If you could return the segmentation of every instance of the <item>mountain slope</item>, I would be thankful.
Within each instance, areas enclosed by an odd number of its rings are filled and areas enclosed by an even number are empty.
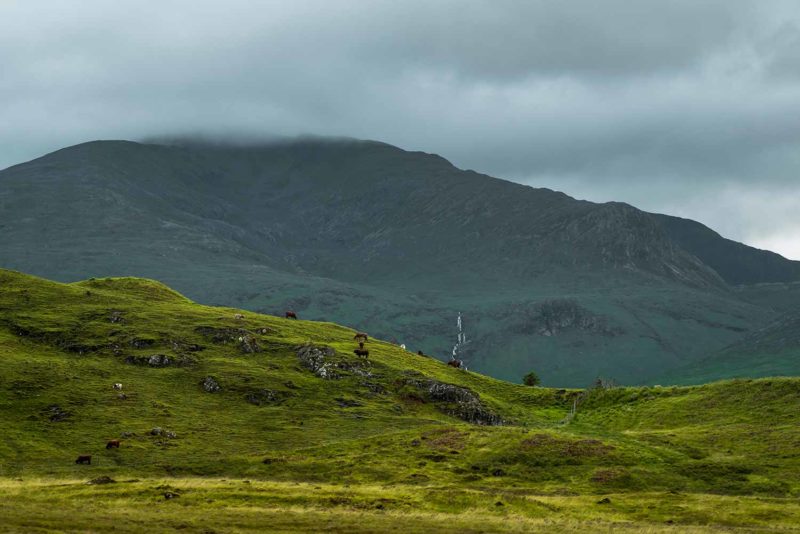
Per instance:
[[[196,304],[158,282],[132,278],[96,279],[64,285],[9,271],[0,271],[0,419],[5,437],[0,443],[3,529],[84,530],[112,526],[118,530],[205,530],[324,529],[333,516],[347,531],[474,529],[530,531],[555,525],[566,532],[614,528],[616,521],[638,530],[656,531],[668,520],[684,529],[783,528],[799,520],[800,460],[797,455],[799,379],[726,382],[699,387],[594,389],[587,391],[529,388],[462,371],[380,340],[368,340],[369,360],[352,355],[354,330],[333,324],[294,320]],[[92,455],[91,465],[75,464],[77,455]],[[105,446],[112,439],[120,439],[119,449]],[[568,415],[577,400],[577,415]]]
[[[695,221],[667,215],[653,214],[652,216],[663,226],[669,237],[684,249],[697,257],[713,269],[729,284],[752,284],[772,282],[791,282],[800,280],[800,261],[793,261],[771,251],[761,250],[724,238],[709,228]]]
[[[701,383],[707,379],[777,376],[791,376],[800,374],[800,312],[790,312],[784,314],[768,325],[752,332],[739,341],[705,358],[693,363],[686,368],[673,371],[668,375],[677,383]]]
[[[77,145],[0,172],[0,265],[66,281],[105,275],[134,275],[163,280],[196,300],[277,313],[294,308],[302,317],[345,322],[445,359],[456,339],[455,318],[461,311],[470,337],[462,355],[471,368],[514,381],[534,367],[549,385],[584,385],[600,374],[631,384],[681,366],[728,345],[775,315],[729,291],[723,279],[712,268],[677,243],[653,216],[621,203],[597,204],[575,200],[561,193],[527,187],[456,168],[439,156],[404,151],[383,143],[347,140],[304,139],[249,147],[200,144],[163,145],[113,141]],[[541,310],[560,310],[557,318]],[[555,321],[558,328],[540,328]]]

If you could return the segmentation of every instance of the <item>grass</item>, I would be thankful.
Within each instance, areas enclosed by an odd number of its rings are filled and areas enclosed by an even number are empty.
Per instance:
[[[586,391],[527,387],[452,368],[389,343],[370,339],[368,363],[352,354],[354,330],[333,324],[294,320],[196,304],[157,282],[139,279],[99,279],[64,285],[9,271],[0,271],[0,492],[0,529],[11,531],[173,530],[200,531],[294,530],[383,531],[613,531],[652,532],[783,531],[800,529],[800,431],[798,425],[800,380],[788,378],[726,381],[701,386],[620,388]],[[475,394],[482,409],[503,419],[503,426],[474,425],[462,419],[464,402],[431,396],[419,384],[433,381]],[[333,348],[338,380],[324,380],[304,365],[296,349],[309,343]],[[137,364],[157,353],[178,364],[161,368]],[[221,389],[209,393],[200,384],[212,376]],[[106,475],[117,482],[94,486],[85,482]],[[75,465],[76,456],[91,453],[93,465]],[[582,397],[576,417],[566,418],[577,395]],[[104,449],[110,439],[121,439],[120,449]]]

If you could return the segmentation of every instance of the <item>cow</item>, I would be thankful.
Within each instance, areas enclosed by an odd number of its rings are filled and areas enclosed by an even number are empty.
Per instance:
[[[244,315],[239,313],[235,313],[237,314],[234,314],[234,319],[239,320],[244,320]]]
[[[91,455],[79,455],[75,462],[77,464],[83,464],[90,465],[91,463]]]
[[[357,341],[366,342],[368,341],[368,335],[362,332],[358,332],[354,335],[353,339]]]
[[[369,352],[368,350],[359,348],[360,349],[354,349],[354,351],[353,351],[356,355],[364,358],[368,358],[369,356]]]
[[[406,350],[406,345],[404,344],[400,344],[400,347],[402,350]]]
[[[417,354],[420,356],[424,356],[424,355],[423,351],[419,350],[418,349]]]
[[[285,318],[287,318],[298,319],[297,314],[293,311],[286,311],[285,314]]]
[[[120,446],[120,440],[116,439],[115,440],[111,440],[107,442],[106,449],[117,448],[121,447]]]
[[[458,369],[462,368],[463,364],[463,360],[453,359],[452,359],[447,362],[447,366],[448,365],[457,369]]]
[[[123,387],[121,383],[117,383],[113,384],[113,389],[116,390],[122,390],[122,386]]]

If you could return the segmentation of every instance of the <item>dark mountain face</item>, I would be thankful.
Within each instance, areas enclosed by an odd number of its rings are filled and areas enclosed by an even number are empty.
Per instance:
[[[439,156],[404,151],[381,142],[302,140],[258,146],[162,145],[112,141],[78,145],[0,172],[0,265],[62,280],[111,275],[137,275],[161,279],[199,301],[243,306],[274,313],[293,307],[309,318],[337,320],[445,357],[453,343],[455,314],[462,311],[473,338],[467,352],[473,367],[513,380],[535,367],[548,383],[582,385],[600,373],[630,382],[675,367],[734,341],[748,329],[769,318],[758,306],[741,301],[705,259],[707,247],[686,250],[672,225],[623,203],[596,204],[458,169]],[[555,298],[571,298],[587,319],[559,328],[556,337],[530,327],[542,302]],[[742,245],[741,253],[748,261],[761,253]],[[585,329],[581,324],[604,324],[604,329]],[[695,339],[685,340],[686,326]]]
[[[800,280],[800,261],[791,261],[774,252],[756,249],[722,237],[711,229],[695,221],[666,215],[653,214],[653,216],[663,227],[670,239],[714,269],[727,283],[736,285],[775,282],[789,282]]]

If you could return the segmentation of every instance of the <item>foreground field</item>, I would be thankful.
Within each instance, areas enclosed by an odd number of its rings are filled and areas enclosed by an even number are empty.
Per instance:
[[[540,495],[526,491],[504,490],[465,490],[452,487],[373,486],[363,485],[352,487],[325,484],[281,483],[250,480],[174,478],[121,481],[95,486],[79,480],[2,481],[0,487],[5,495],[0,507],[4,523],[0,529],[33,532],[55,530],[132,532],[178,530],[184,532],[299,531],[370,532],[555,532],[751,532],[796,531],[800,522],[800,504],[796,499],[739,497],[666,493],[614,493],[601,498],[590,496]]]
[[[9,531],[166,531],[232,532],[249,530],[428,531],[696,532],[800,530],[800,379],[784,378],[730,381],[691,387],[654,387],[577,390],[524,387],[452,368],[389,343],[370,339],[368,360],[354,355],[353,330],[333,324],[291,320],[195,304],[157,282],[135,279],[101,279],[66,285],[0,270],[0,528]],[[76,464],[78,455],[92,456],[91,465]],[[108,440],[120,440],[120,447],[105,448]]]

